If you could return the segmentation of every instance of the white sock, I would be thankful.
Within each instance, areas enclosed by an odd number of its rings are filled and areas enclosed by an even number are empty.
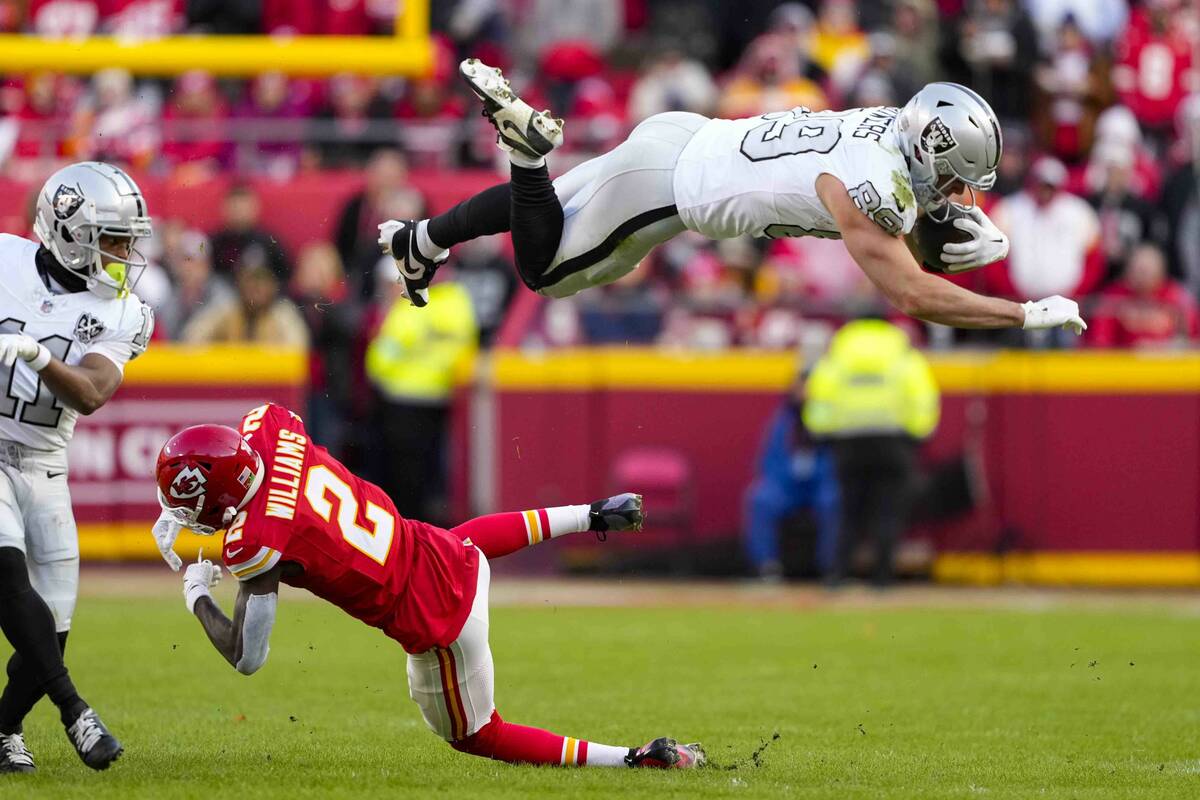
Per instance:
[[[532,158],[514,148],[508,154],[510,162],[518,167],[534,169],[542,167],[546,162],[545,157],[540,156],[536,158]]]
[[[417,227],[415,239],[415,244],[421,255],[430,260],[436,260],[441,258],[443,254],[448,253],[448,250],[440,247],[431,239],[428,233],[429,220],[422,220],[417,223]]]
[[[626,766],[625,759],[629,752],[629,748],[606,745],[588,741],[585,766],[608,767]]]
[[[590,506],[585,504],[545,508],[549,526],[551,539],[569,533],[588,531],[590,523]]]

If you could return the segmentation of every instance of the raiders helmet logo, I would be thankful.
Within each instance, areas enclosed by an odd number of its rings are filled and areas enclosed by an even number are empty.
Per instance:
[[[77,340],[83,344],[89,344],[104,332],[105,328],[104,324],[94,316],[88,313],[83,313],[78,320],[74,329],[74,335]]]
[[[83,202],[83,197],[78,189],[64,185],[60,185],[53,196],[52,204],[56,217],[60,220],[66,220],[76,213]]]
[[[939,117],[934,117],[925,127],[921,134],[920,141],[923,150],[936,156],[942,155],[956,148],[957,143],[948,127]]]
[[[190,499],[204,494],[207,480],[205,476],[198,468],[189,466],[180,471],[172,483],[170,489],[171,496],[177,499]]]

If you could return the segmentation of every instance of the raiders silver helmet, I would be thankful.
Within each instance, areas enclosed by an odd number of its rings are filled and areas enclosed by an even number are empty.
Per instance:
[[[34,225],[35,234],[61,265],[85,280],[88,290],[102,297],[119,297],[129,289],[129,267],[145,267],[146,259],[136,248],[137,240],[151,237],[151,222],[142,193],[134,181],[121,169],[102,162],[80,162],[60,169],[47,180],[38,195]],[[103,251],[100,246],[101,235],[131,239],[127,258]]]
[[[990,105],[973,90],[955,83],[940,82],[927,85],[902,108],[897,120],[897,130],[904,156],[907,160],[914,194],[919,205],[935,220],[948,219],[951,195],[957,190],[956,182],[961,181],[973,196],[975,190],[986,191],[994,185],[1002,148],[1002,141],[999,123]]]

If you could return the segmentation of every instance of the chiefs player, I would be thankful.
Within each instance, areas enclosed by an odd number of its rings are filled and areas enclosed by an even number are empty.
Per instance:
[[[181,527],[207,534],[226,529],[222,560],[240,582],[233,620],[226,617],[209,594],[221,571],[209,561],[189,565],[184,576],[185,604],[199,619],[215,648],[240,672],[251,675],[265,663],[281,583],[307,589],[398,641],[407,650],[409,691],[430,728],[461,752],[512,762],[580,766],[697,767],[706,761],[702,748],[663,737],[639,748],[606,745],[505,722],[494,708],[492,657],[488,641],[489,560],[567,533],[641,530],[641,496],[626,493],[589,504],[483,516],[450,530],[400,517],[384,491],[352,474],[325,450],[312,443],[300,418],[278,405],[264,405],[245,415],[240,432],[220,425],[195,425],[174,436],[162,448],[156,468],[162,514],[153,533],[165,558],[179,560],[170,549]]]

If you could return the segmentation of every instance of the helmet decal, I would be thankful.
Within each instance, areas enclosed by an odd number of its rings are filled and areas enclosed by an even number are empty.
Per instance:
[[[955,149],[958,145],[949,128],[940,117],[933,117],[922,131],[920,138],[921,149],[938,156],[942,155]]]
[[[82,193],[78,188],[65,185],[60,185],[53,196],[52,203],[55,215],[60,220],[65,220],[71,217],[80,207],[84,200]]]
[[[179,472],[170,486],[170,493],[173,498],[180,499],[188,499],[200,496],[205,493],[207,478],[197,467],[189,466]]]

